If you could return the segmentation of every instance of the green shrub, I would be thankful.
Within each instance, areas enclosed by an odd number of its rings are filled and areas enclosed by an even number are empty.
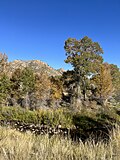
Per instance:
[[[72,114],[68,110],[60,109],[53,110],[53,109],[44,110],[40,110],[34,111],[26,110],[20,107],[0,107],[0,120],[12,120],[21,121],[27,123],[43,124],[48,125],[53,127],[57,126],[61,124],[62,127],[68,127],[72,126]]]

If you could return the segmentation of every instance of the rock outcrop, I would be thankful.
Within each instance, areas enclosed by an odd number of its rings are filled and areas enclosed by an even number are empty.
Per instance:
[[[33,69],[34,72],[38,73],[42,71],[46,72],[49,76],[58,76],[63,75],[61,74],[65,71],[63,69],[59,69],[57,70],[51,67],[46,63],[43,62],[39,60],[30,60],[26,61],[20,60],[14,60],[13,62],[9,62],[9,66],[8,68],[10,73],[14,72],[16,70],[14,69],[22,68],[20,69],[28,67],[32,69]]]

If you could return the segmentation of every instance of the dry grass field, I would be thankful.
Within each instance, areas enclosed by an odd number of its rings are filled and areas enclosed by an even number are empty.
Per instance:
[[[54,136],[50,138],[46,135],[44,135],[36,136],[30,133],[21,133],[15,130],[9,128],[1,127],[0,128],[0,160],[119,160],[120,158],[120,128],[117,127],[111,134],[110,137],[110,141],[106,144],[103,142],[98,142],[96,143],[92,140],[87,141],[83,143],[84,142],[74,142],[69,139],[67,139],[60,137]]]

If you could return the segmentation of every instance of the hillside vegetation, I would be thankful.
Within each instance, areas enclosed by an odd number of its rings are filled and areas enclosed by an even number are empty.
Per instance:
[[[63,106],[71,108],[74,110],[80,110],[86,107],[89,108],[100,108],[104,106],[115,106],[120,104],[120,70],[115,64],[111,64],[105,63],[102,56],[103,50],[97,42],[94,42],[87,36],[79,40],[74,39],[76,38],[70,38],[65,41],[65,46],[64,46],[66,53],[66,58],[65,62],[71,64],[74,69],[70,71],[56,70],[46,64],[38,60],[24,61],[18,60],[11,62],[6,61],[8,58],[6,54],[0,54],[0,106],[14,106],[18,105],[24,108],[27,108],[31,110],[50,107],[54,108]]]
[[[80,140],[85,141],[92,138],[96,142],[100,140],[107,142],[110,140],[110,131],[112,131],[115,127],[120,125],[120,114],[119,114],[117,109],[94,111],[96,112],[90,111],[82,110],[82,112],[74,112],[70,110],[64,108],[58,109],[53,109],[32,111],[23,109],[20,107],[1,107],[0,110],[0,124],[3,126],[9,127],[18,130],[22,132],[30,132],[35,134],[36,135],[43,135],[48,134],[50,137],[54,135],[59,135],[68,138],[68,137],[72,139],[74,141],[78,141]]]
[[[113,160],[119,160],[120,154],[120,109],[120,70],[117,65],[104,62],[102,55],[104,53],[99,43],[93,41],[88,37],[86,36],[79,40],[72,38],[68,38],[65,42],[64,48],[66,53],[66,58],[65,62],[71,64],[73,69],[69,71],[64,71],[63,69],[57,70],[38,60],[25,61],[17,60],[8,63],[8,58],[6,54],[0,54],[0,127],[0,153],[0,159],[15,160],[28,159],[32,160],[39,159],[50,160],[54,159],[86,160],[106,160],[104,159]]]

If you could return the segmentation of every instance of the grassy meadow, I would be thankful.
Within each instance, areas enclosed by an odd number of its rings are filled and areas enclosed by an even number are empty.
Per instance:
[[[120,160],[120,129],[119,125],[120,117],[115,110],[107,110],[103,112],[101,111],[96,112],[90,111],[82,111],[82,113],[75,113],[65,109],[49,110],[41,110],[35,111],[25,110],[21,108],[17,107],[0,107],[0,120],[13,121],[11,120],[19,121],[27,123],[40,124],[44,123],[45,125],[49,125],[53,127],[59,125],[60,123],[62,127],[71,128],[77,127],[77,131],[85,135],[87,130],[96,130],[96,127],[102,127],[104,128],[113,125],[114,127],[109,130],[109,136],[108,134],[109,139],[105,142],[102,138],[99,140],[95,141],[95,139],[89,137],[83,141],[79,138],[76,142],[69,137],[65,137],[58,135],[54,135],[50,137],[48,134],[42,135],[36,135],[28,131],[23,133],[18,131],[13,127],[6,125],[0,126],[0,160]],[[104,130],[99,130],[104,132]]]
[[[0,160],[119,160],[120,156],[120,128],[118,127],[112,131],[110,137],[110,141],[107,143],[100,141],[96,143],[92,140],[87,141],[83,143],[82,141],[76,142],[71,141],[70,139],[66,139],[58,136],[54,136],[50,138],[46,135],[41,136],[36,136],[30,133],[21,133],[12,129],[1,127],[0,128]]]

